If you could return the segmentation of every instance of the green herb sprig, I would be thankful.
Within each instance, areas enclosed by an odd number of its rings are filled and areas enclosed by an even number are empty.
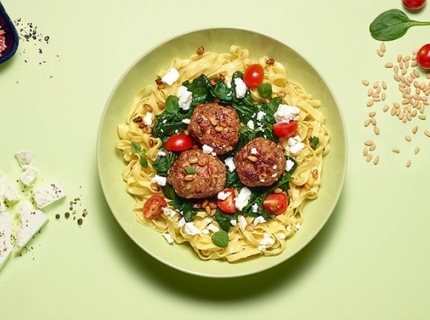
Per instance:
[[[395,40],[401,37],[406,34],[409,29],[414,26],[423,26],[430,25],[430,21],[428,22],[424,22],[412,20],[402,11],[398,9],[391,9],[382,13],[376,17],[374,21],[370,24],[369,29],[372,37],[377,40],[382,41],[390,41]]]
[[[131,148],[132,152],[138,155],[140,159],[139,161],[141,166],[145,168],[149,167],[148,166],[148,162],[146,158],[146,150],[140,146],[140,144],[134,141],[131,144]]]

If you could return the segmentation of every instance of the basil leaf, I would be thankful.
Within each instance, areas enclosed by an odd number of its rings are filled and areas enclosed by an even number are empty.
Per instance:
[[[224,213],[222,213],[218,208],[212,218],[216,221],[223,231],[228,232],[231,226],[231,220],[236,218],[237,220],[237,212],[235,217],[235,215],[228,215]]]
[[[131,144],[131,149],[133,153],[138,154],[140,153],[142,149],[141,148],[140,144],[134,141]]]
[[[185,171],[189,174],[193,174],[196,173],[196,169],[192,167],[185,167]]]
[[[229,238],[228,233],[222,230],[221,230],[214,233],[211,238],[214,244],[219,247],[223,248],[227,247],[229,242]]]
[[[261,97],[265,99],[269,98],[272,94],[272,85],[269,83],[263,83],[259,85],[257,89]]]
[[[148,162],[146,158],[145,157],[141,157],[139,163],[140,161],[140,165],[145,168],[149,167],[148,166]]]
[[[318,148],[319,144],[319,138],[315,136],[313,136],[309,138],[309,144],[312,149],[315,150]]]
[[[166,100],[165,103],[165,109],[168,113],[173,114],[177,114],[179,110],[179,97],[173,95],[169,95]]]
[[[412,20],[402,11],[397,9],[392,9],[382,13],[378,16],[375,19],[369,26],[369,30],[373,38],[380,41],[389,41],[397,39],[401,37],[406,34],[410,27],[415,26],[419,26],[430,25],[430,22],[423,22]]]

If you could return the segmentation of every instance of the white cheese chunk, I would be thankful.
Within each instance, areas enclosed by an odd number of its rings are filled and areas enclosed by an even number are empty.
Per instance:
[[[66,194],[60,183],[58,181],[50,184],[40,189],[36,192],[34,193],[33,198],[35,201],[38,208],[40,209],[55,202],[60,199],[64,197]]]
[[[157,175],[151,179],[151,183],[155,183],[161,186],[165,186],[167,181],[167,178],[162,176]]]
[[[290,122],[292,120],[298,120],[298,116],[300,112],[300,109],[294,106],[284,105],[286,104],[280,104],[277,110],[274,114],[275,121],[278,123],[286,122]]]
[[[263,235],[263,239],[261,240],[260,241],[258,249],[261,251],[266,251],[268,246],[270,246],[274,244],[275,242],[271,235],[266,233],[266,234]]]
[[[144,124],[149,126],[152,125],[152,114],[151,112],[147,112],[144,116],[143,120]]]
[[[251,191],[246,187],[245,187],[241,189],[238,195],[234,200],[236,208],[240,211],[248,204],[251,195]]]
[[[230,172],[233,172],[236,168],[236,166],[235,166],[233,157],[229,157],[225,159],[224,162]]]
[[[186,234],[193,235],[197,235],[202,233],[202,231],[200,229],[195,226],[194,222],[187,222],[185,225],[185,230]]]
[[[246,219],[243,215],[239,215],[238,218],[239,222],[239,226],[241,230],[245,230],[245,229],[248,224]]]
[[[20,179],[23,184],[28,186],[32,186],[34,183],[35,179],[36,179],[38,174],[38,170],[34,167],[32,166],[30,166],[26,168],[25,171],[20,174]]]
[[[250,130],[254,130],[255,129],[255,125],[253,120],[249,120],[247,123],[247,125]]]
[[[188,111],[190,107],[192,102],[192,92],[188,91],[188,89],[184,86],[180,86],[178,90],[177,95],[179,98],[178,105],[179,103],[179,108],[180,108],[186,111],[187,109]]]
[[[167,232],[163,232],[162,235],[166,240],[169,244],[170,244],[174,243],[174,239],[172,238],[171,234]]]
[[[247,87],[244,81],[240,78],[235,78],[234,81],[235,82],[236,96],[238,99],[246,97],[245,96],[247,91]]]
[[[6,200],[10,202],[17,202],[19,199],[20,201],[20,196],[18,190],[12,185],[6,182],[4,188],[5,186],[3,195]]]
[[[177,213],[178,212],[169,207],[162,207],[162,209],[163,213],[167,216],[174,217]]]
[[[16,251],[21,250],[32,238],[42,227],[48,221],[48,217],[41,211],[35,208],[29,201],[25,201],[19,210],[18,213],[20,220],[20,227],[18,230],[17,234]]]
[[[217,198],[221,200],[225,200],[233,193],[228,191],[227,192],[225,191],[220,191],[217,195]]]
[[[30,166],[33,166],[35,161],[35,153],[29,150],[23,150],[18,152],[17,153],[16,151],[15,156],[21,168],[25,169]]]
[[[173,68],[171,68],[161,79],[163,82],[171,86],[179,77],[179,73],[177,69]]]
[[[0,270],[6,262],[13,251],[14,247],[11,240],[13,231],[13,220],[10,213],[6,211],[4,204],[0,203]]]
[[[254,226],[255,226],[261,223],[265,223],[266,221],[266,220],[263,216],[260,216],[256,217],[253,221]]]
[[[213,148],[211,146],[204,144],[202,147],[203,152],[206,154],[211,154],[213,152]]]
[[[285,169],[287,172],[291,170],[293,168],[294,164],[294,162],[292,160],[288,159],[286,161],[286,169]]]

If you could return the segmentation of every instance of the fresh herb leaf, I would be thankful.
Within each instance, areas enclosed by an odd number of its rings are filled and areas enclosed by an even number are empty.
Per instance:
[[[398,9],[391,9],[382,13],[378,16],[375,19],[369,26],[369,30],[373,38],[380,41],[389,41],[397,39],[402,37],[408,31],[410,27],[417,26],[421,26],[430,25],[430,22],[423,22],[412,20],[402,11]]]
[[[193,174],[196,173],[196,169],[192,167],[185,167],[185,171],[189,174]]]
[[[168,113],[173,114],[177,114],[179,110],[179,97],[171,95],[169,96],[168,96],[165,102],[165,109]]]
[[[272,85],[269,83],[263,83],[259,85],[257,89],[261,97],[265,99],[269,98],[272,94]]]
[[[227,247],[229,242],[229,238],[228,233],[223,230],[221,230],[214,233],[211,238],[213,243],[217,246],[221,248],[223,248]]]
[[[223,230],[227,232],[228,232],[231,226],[231,220],[237,219],[238,214],[236,213],[233,215],[228,215],[222,212],[218,209],[215,212],[215,213],[212,218],[216,221],[221,228]]]
[[[312,149],[315,150],[318,148],[319,144],[319,138],[315,136],[311,136],[309,139],[309,144]]]
[[[140,158],[139,162],[142,167],[146,168],[148,167],[148,163],[146,157],[146,150],[141,147],[140,144],[134,141],[131,144],[131,149],[133,153],[137,154]]]
[[[177,159],[178,155],[172,152],[166,151],[168,150],[164,150],[162,151],[166,154],[164,155],[158,155],[157,157],[153,163],[152,167],[156,170],[157,174],[164,177],[167,177],[167,173],[170,168],[173,164],[173,162]]]

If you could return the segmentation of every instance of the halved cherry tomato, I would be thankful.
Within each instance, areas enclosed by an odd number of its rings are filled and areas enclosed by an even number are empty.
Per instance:
[[[231,214],[235,213],[237,209],[236,209],[234,201],[234,189],[232,188],[227,188],[222,191],[225,193],[231,192],[229,193],[231,193],[227,198],[223,200],[221,199],[217,199],[217,205],[219,209],[225,213],[230,214]]]
[[[417,62],[420,67],[424,69],[430,69],[430,43],[429,43],[427,44],[426,44],[419,49],[416,55]]]
[[[423,8],[426,3],[426,0],[402,0],[404,7],[410,10],[418,10],[422,8]]]
[[[276,136],[280,138],[288,138],[294,135],[297,130],[298,126],[298,121],[294,120],[289,121],[291,122],[285,122],[277,123],[273,125],[273,131]]]
[[[272,193],[267,196],[263,201],[263,207],[266,211],[270,213],[270,214],[279,215],[285,212],[287,208],[288,204],[288,198],[286,194],[284,193]]]
[[[167,202],[162,197],[157,195],[152,195],[145,203],[143,209],[143,213],[146,218],[150,219],[154,219],[160,216],[163,212],[162,208],[167,207]]]
[[[255,89],[262,83],[263,83],[264,75],[264,71],[263,67],[259,64],[250,64],[246,69],[244,73],[243,79],[248,88]]]
[[[168,138],[165,144],[165,148],[169,151],[174,151],[178,152],[179,151],[183,151],[189,149],[193,146],[193,142],[191,137],[186,134],[182,132],[173,135]]]

